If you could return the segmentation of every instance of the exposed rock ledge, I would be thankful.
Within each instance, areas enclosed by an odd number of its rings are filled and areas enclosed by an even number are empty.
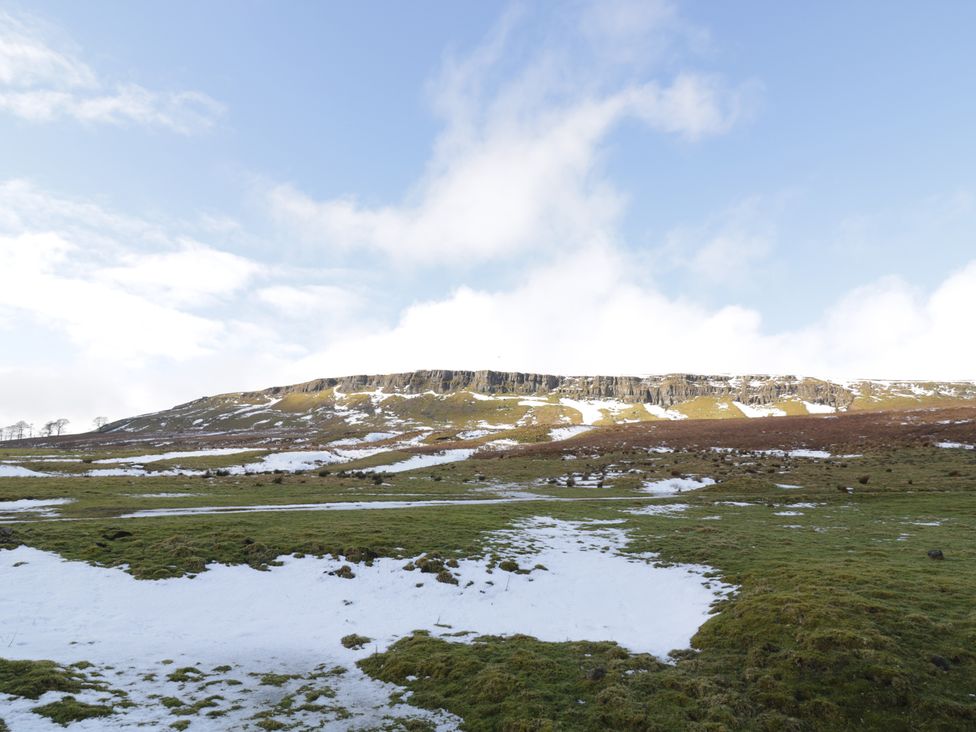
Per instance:
[[[554,394],[572,398],[613,398],[624,402],[656,404],[666,407],[700,397],[725,397],[749,404],[770,404],[785,398],[797,398],[809,402],[846,409],[854,399],[854,394],[843,386],[826,381],[788,376],[717,376],[682,374],[640,377],[630,376],[565,376],[517,372],[429,370],[380,375],[361,375],[319,379],[299,384],[272,388],[241,395],[279,397],[292,392],[313,393],[336,387],[343,393],[383,390],[388,393],[414,394],[428,392],[440,394],[467,391],[483,394],[544,395]]]

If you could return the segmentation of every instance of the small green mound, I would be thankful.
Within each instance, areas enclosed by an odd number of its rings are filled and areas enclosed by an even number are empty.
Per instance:
[[[343,637],[341,640],[342,645],[346,648],[354,650],[358,650],[362,648],[372,640],[371,638],[356,634],[351,634]]]
[[[89,682],[85,676],[77,671],[63,667],[51,661],[8,660],[0,658],[0,693],[32,699],[37,699],[48,691],[75,693],[87,688],[100,688],[99,685]]]
[[[206,675],[195,667],[183,667],[175,670],[166,677],[171,681],[176,682],[200,682]]]
[[[299,677],[296,675],[267,673],[260,676],[260,685],[279,687],[287,682]]]
[[[91,718],[96,718],[109,716],[115,712],[111,706],[89,704],[77,701],[73,696],[67,696],[57,701],[32,708],[34,713],[47,718],[60,725],[65,726],[73,722]]]

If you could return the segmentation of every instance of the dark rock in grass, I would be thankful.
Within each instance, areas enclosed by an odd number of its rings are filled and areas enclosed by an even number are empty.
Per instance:
[[[944,556],[943,552],[939,549],[932,549],[927,552],[928,558],[935,560],[943,560]]]
[[[119,539],[128,537],[133,536],[131,532],[123,530],[109,530],[102,534],[103,538],[109,541],[114,541]]]
[[[602,667],[595,667],[587,672],[586,676],[588,680],[594,682],[599,681],[605,678],[606,674],[606,670]]]
[[[869,482],[870,478],[871,477],[867,475],[863,475],[858,478],[858,482],[863,485],[865,485]]]
[[[930,659],[931,663],[941,670],[947,672],[949,671],[951,667],[949,661],[943,657],[939,655],[933,655]]]

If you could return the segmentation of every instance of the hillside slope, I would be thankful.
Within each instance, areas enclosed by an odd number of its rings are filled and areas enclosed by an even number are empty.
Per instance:
[[[976,383],[865,381],[838,383],[813,378],[788,376],[718,376],[679,374],[659,376],[565,376],[514,372],[441,370],[325,378],[294,385],[206,397],[159,412],[113,422],[101,431],[143,436],[166,434],[189,435],[221,435],[245,432],[274,435],[312,433],[359,438],[369,435],[381,440],[386,433],[445,432],[444,438],[475,439],[490,434],[511,433],[511,437],[538,439],[535,433],[546,433],[548,428],[686,419],[728,419],[908,408],[960,406],[976,402]]]

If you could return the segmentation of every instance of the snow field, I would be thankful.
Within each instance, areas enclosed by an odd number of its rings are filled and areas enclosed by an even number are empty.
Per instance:
[[[484,559],[461,560],[455,572],[459,585],[436,582],[433,575],[404,570],[405,561],[386,558],[353,566],[354,578],[346,579],[330,574],[344,565],[343,559],[281,557],[282,566],[263,572],[244,566],[212,565],[198,576],[149,581],[135,579],[121,570],[96,567],[27,547],[0,551],[0,617],[10,620],[0,627],[0,640],[7,658],[50,659],[63,663],[86,661],[116,669],[103,677],[110,685],[127,690],[136,705],[107,718],[78,723],[73,730],[126,729],[172,721],[169,711],[148,695],[186,696],[186,689],[174,690],[164,674],[181,665],[208,669],[223,664],[234,665],[233,678],[248,682],[240,686],[216,685],[205,694],[220,694],[220,708],[242,702],[251,715],[257,700],[284,695],[284,689],[255,688],[248,675],[269,672],[306,674],[319,665],[345,667],[347,671],[328,680],[338,703],[355,713],[348,723],[330,722],[328,729],[350,729],[387,714],[424,716],[418,709],[386,707],[393,686],[364,677],[353,662],[420,628],[439,636],[469,630],[471,635],[448,638],[460,643],[476,635],[526,633],[545,641],[612,640],[633,651],[664,657],[671,649],[687,647],[693,634],[709,616],[712,603],[733,589],[703,577],[709,568],[691,565],[654,566],[652,555],[621,555],[628,536],[611,522],[571,522],[538,517],[493,534],[486,549],[518,563],[528,574],[502,572]],[[40,701],[12,700],[3,714],[13,729],[55,729],[28,708],[61,696],[51,693]],[[211,722],[201,714],[193,717],[193,729],[245,728],[245,718],[236,712]],[[373,639],[363,650],[347,650],[339,640],[352,632]],[[434,715],[440,729],[453,729],[458,720]],[[152,667],[162,659],[177,660],[170,668]]]

